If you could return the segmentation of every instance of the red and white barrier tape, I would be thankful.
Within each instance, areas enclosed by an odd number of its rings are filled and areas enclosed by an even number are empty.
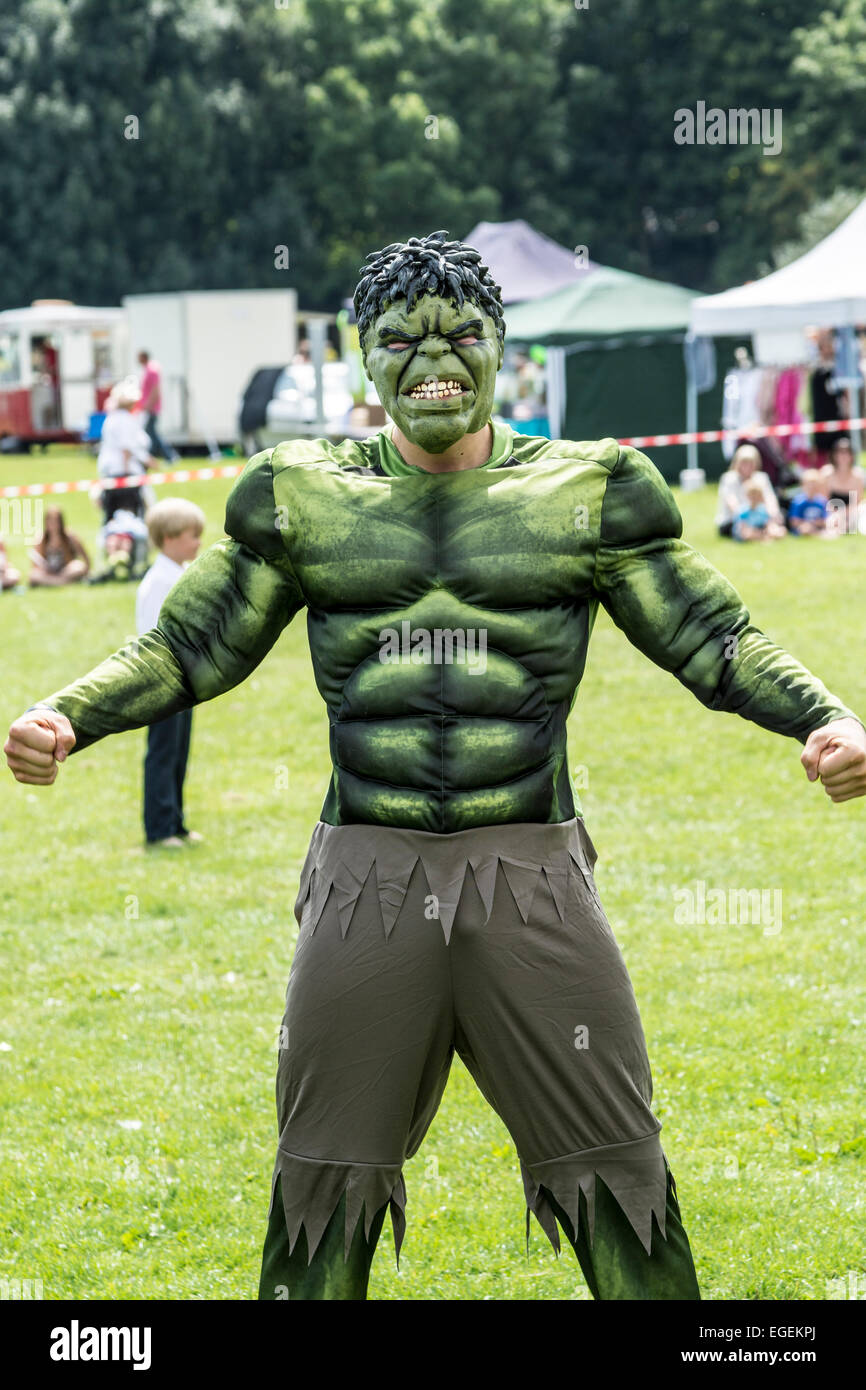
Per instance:
[[[244,462],[230,465],[169,471],[160,473],[155,472],[123,478],[85,479],[51,483],[40,483],[0,488],[0,497],[32,496],[80,492],[144,485],[159,485],[167,483],[204,481],[215,478],[237,476],[245,466]]]
[[[244,462],[230,465],[177,470],[122,478],[84,479],[51,483],[38,483],[0,488],[0,498],[83,492],[96,488],[100,489],[193,482],[237,476],[245,466]],[[617,443],[638,448],[714,442],[744,438],[781,437],[848,430],[866,431],[866,417],[831,421],[771,426],[755,426],[747,429],[703,431],[628,437],[620,438]]]
[[[825,422],[806,422],[774,426],[755,426],[730,430],[719,430],[631,437],[618,440],[620,444],[633,446],[637,448],[656,447],[678,444],[719,442],[726,439],[734,441],[741,438],[786,437],[826,432],[837,432],[845,430],[866,430],[866,418],[859,417]]]

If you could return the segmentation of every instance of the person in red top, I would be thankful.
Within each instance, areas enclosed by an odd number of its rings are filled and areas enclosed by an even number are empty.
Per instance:
[[[152,453],[162,457],[167,461],[175,461],[180,457],[177,451],[165,444],[158,431],[158,417],[161,410],[161,370],[158,363],[151,357],[148,351],[143,349],[138,353],[138,360],[143,369],[141,381],[141,396],[139,407],[144,415],[146,431],[151,441]]]

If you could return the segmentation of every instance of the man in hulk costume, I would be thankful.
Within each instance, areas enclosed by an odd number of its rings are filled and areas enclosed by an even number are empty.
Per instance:
[[[595,1298],[698,1299],[693,1261],[651,1104],[650,1066],[632,986],[593,882],[594,849],[572,797],[566,754],[566,720],[575,698],[599,601],[638,649],[673,674],[709,708],[729,711],[804,743],[803,765],[836,802],[866,793],[866,733],[861,722],[810,673],[758,631],[732,585],[681,539],[681,520],[671,492],[647,457],[610,439],[587,443],[524,437],[491,422],[495,378],[502,361],[504,326],[500,293],[476,252],[439,232],[368,256],[355,298],[365,366],[393,423],[365,442],[290,441],[252,457],[228,498],[224,538],[193,562],[166,600],[156,628],[15,721],[5,749],[19,781],[50,784],[68,753],[218,696],[247,678],[304,605],[316,682],[328,708],[333,774],[303,869],[296,907],[299,934],[289,982],[277,1082],[279,1140],[259,1292],[262,1299],[363,1299],[385,1211],[390,1210],[398,1254],[404,1228],[403,1162],[417,1150],[437,1109],[455,1050],[511,1133],[521,1164],[527,1205],[558,1251],[560,1223]]]

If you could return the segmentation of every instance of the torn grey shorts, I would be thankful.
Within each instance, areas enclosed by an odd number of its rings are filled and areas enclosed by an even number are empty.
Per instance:
[[[295,910],[300,929],[288,986],[277,1073],[279,1140],[270,1207],[279,1188],[292,1249],[303,1226],[311,1260],[331,1216],[346,1195],[346,1253],[362,1217],[367,1234],[380,1208],[389,1204],[398,1256],[405,1227],[404,1161],[417,1151],[440,1103],[455,1050],[510,1132],[520,1160],[528,1212],[533,1211],[557,1251],[560,1241],[549,1193],[578,1230],[580,1191],[585,1193],[589,1241],[593,1236],[596,1175],[607,1185],[649,1253],[653,1214],[665,1233],[666,1165],[651,1104],[652,1083],[643,1030],[627,969],[599,900],[593,877],[594,847],[580,818],[557,824],[506,824],[443,834],[368,825],[317,825],[304,865]]]

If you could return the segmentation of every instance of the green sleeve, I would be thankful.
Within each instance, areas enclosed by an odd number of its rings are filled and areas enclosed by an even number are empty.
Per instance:
[[[87,674],[39,703],[68,716],[76,737],[75,753],[105,736],[148,725],[221,694],[243,681],[260,663],[304,601],[277,528],[269,450],[250,459],[227,500],[225,529],[229,537],[211,546],[188,567],[164,601],[156,627],[118,650]]]
[[[682,520],[670,490],[651,461],[633,448],[621,448],[618,461],[609,477],[602,506],[599,546],[596,559],[595,588],[604,606],[632,643],[662,668],[671,671],[707,708],[735,713],[767,729],[805,741],[810,732],[832,720],[853,715],[815,676],[751,624],[748,610],[730,582],[705,558],[681,540]]]

